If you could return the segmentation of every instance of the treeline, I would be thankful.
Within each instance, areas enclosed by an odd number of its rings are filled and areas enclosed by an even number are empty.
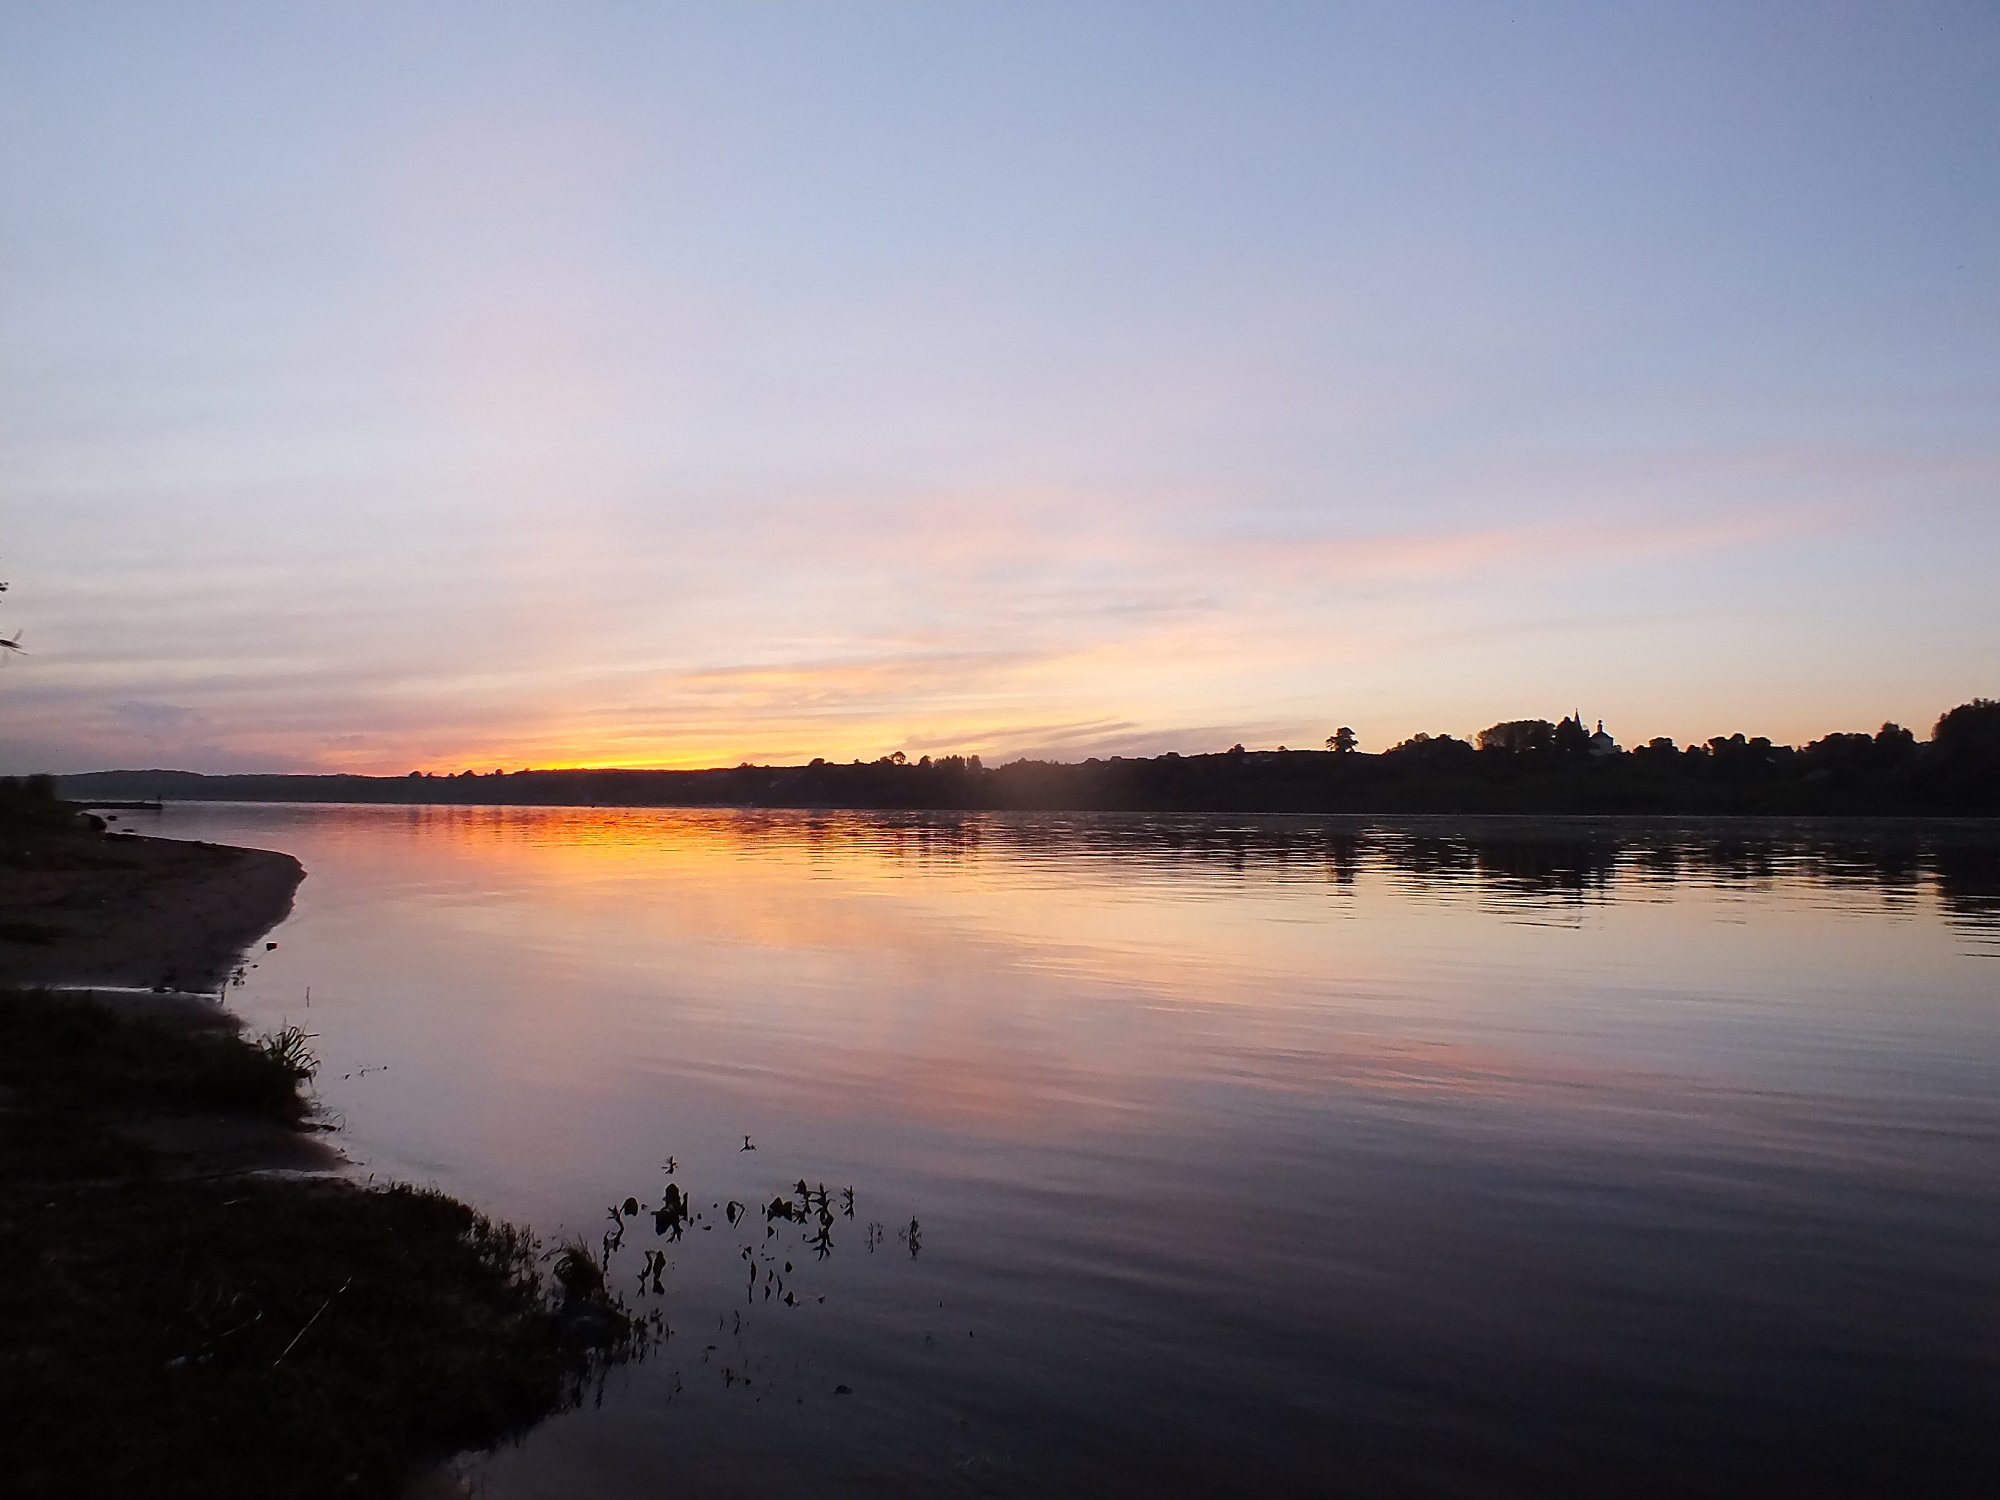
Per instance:
[[[1576,721],[1510,720],[1469,742],[1446,735],[1420,735],[1375,755],[1353,749],[1249,751],[1238,745],[1225,753],[983,765],[978,758],[889,756],[870,762],[724,768],[698,771],[550,770],[394,777],[249,775],[209,776],[174,771],[117,771],[59,778],[62,796],[79,800],[230,800],[489,805],[708,806],[1105,811],[1823,815],[2000,815],[2000,702],[1979,699],[1943,714],[1926,739],[1891,723],[1872,733],[1833,734],[1798,748],[1738,734],[1684,747],[1660,739],[1631,750],[1615,750]]]

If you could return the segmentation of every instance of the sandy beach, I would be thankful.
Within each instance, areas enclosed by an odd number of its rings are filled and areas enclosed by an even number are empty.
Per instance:
[[[33,806],[0,831],[0,1330],[1,1471],[22,1496],[394,1496],[453,1452],[488,1445],[562,1407],[595,1361],[626,1349],[635,1331],[601,1286],[555,1288],[533,1237],[430,1190],[354,1182],[316,1124],[309,1033],[248,1038],[220,997],[244,950],[287,914],[304,869],[284,853],[107,834]]]
[[[214,991],[224,983],[244,949],[284,918],[305,872],[297,860],[284,853],[80,830],[44,833],[0,863],[0,986],[95,985],[176,991]]]
[[[0,865],[0,989],[60,986],[62,998],[185,1032],[237,1033],[242,1020],[214,998],[246,949],[286,915],[305,871],[296,859],[282,853],[76,829],[38,829]],[[223,1174],[277,1169],[323,1171],[338,1167],[342,1157],[319,1136],[291,1124],[235,1110],[123,1110],[116,1132],[176,1174]]]

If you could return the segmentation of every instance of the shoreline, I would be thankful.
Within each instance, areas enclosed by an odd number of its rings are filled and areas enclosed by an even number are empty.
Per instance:
[[[0,1467],[23,1500],[122,1493],[196,1497],[399,1497],[457,1453],[489,1447],[577,1401],[591,1373],[631,1352],[644,1336],[601,1282],[550,1260],[531,1233],[487,1218],[434,1189],[356,1182],[313,1119],[311,1038],[294,1028],[252,1039],[220,998],[245,949],[287,915],[304,870],[289,854],[104,833],[55,803],[0,831],[0,1211]]]
[[[19,841],[0,864],[0,987],[27,988],[53,986],[172,992],[220,991],[246,949],[287,917],[306,871],[290,854],[72,827],[43,829]]]
[[[900,750],[870,761],[667,769],[576,767],[388,775],[338,772],[208,774],[155,768],[68,773],[58,779],[66,795],[127,803],[197,800],[382,803],[390,805],[751,806],[811,809],[1403,814],[2000,815],[2000,704],[1976,698],[1941,715],[1926,741],[1892,724],[1868,733],[1831,734],[1799,747],[1734,733],[1682,748],[1663,738],[1624,750],[1602,731],[1589,736],[1580,719],[1509,721],[1479,733],[1478,743],[1425,733],[1378,752],[1362,752],[1345,728],[1318,749],[1245,749],[1062,761],[1021,759],[989,766],[977,754],[910,757]]]

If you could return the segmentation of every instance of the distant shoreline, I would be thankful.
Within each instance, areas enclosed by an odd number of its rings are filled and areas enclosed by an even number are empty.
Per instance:
[[[1597,758],[1497,754],[1454,741],[1432,741],[1377,755],[1312,751],[1249,752],[1059,763],[1022,761],[993,768],[962,760],[736,767],[689,771],[571,769],[392,777],[349,775],[218,775],[162,770],[97,772],[56,778],[60,795],[76,802],[321,802],[440,806],[719,807],[848,810],[1421,815],[1635,815],[1681,817],[2000,817],[2000,756],[1939,754],[1923,744],[1901,755],[1872,756],[1853,747],[1825,754],[1752,744],[1696,753],[1642,751]]]

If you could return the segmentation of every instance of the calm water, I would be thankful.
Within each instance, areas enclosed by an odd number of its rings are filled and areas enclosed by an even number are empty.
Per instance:
[[[301,1020],[319,1035],[322,1097],[366,1170],[435,1183],[495,1213],[600,1242],[627,1195],[656,1210],[671,1180],[704,1216],[673,1241],[642,1211],[610,1259],[614,1284],[671,1332],[649,1358],[479,1469],[484,1495],[1342,1493],[1405,1495],[1990,1493],[2000,1419],[2000,848],[1962,830],[1726,835],[1697,827],[1215,819],[1028,818],[594,810],[172,807],[161,832],[291,850],[310,870],[293,916],[233,1000],[258,1025]],[[827,1185],[828,1225],[799,1196]]]

